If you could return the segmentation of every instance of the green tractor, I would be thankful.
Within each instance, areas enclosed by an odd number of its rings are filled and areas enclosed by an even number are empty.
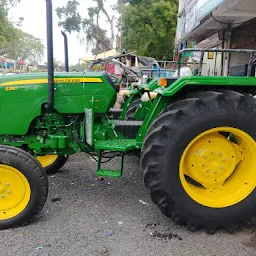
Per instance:
[[[119,118],[119,119],[124,120],[134,120],[135,118],[134,116],[139,106],[142,101],[141,99],[143,95],[143,94],[147,93],[147,96],[150,92],[152,96],[153,91],[159,87],[158,82],[158,78],[155,78],[148,82],[149,83],[142,84],[136,87],[129,90],[123,90],[119,93],[123,96],[123,103],[121,108],[121,112]]]
[[[81,151],[98,157],[97,175],[118,178],[122,175],[124,164],[124,155],[136,149],[141,151],[140,164],[146,186],[149,190],[152,199],[162,212],[176,223],[186,225],[192,232],[203,227],[210,235],[219,229],[234,231],[238,225],[250,223],[256,212],[256,156],[256,101],[253,96],[256,92],[256,77],[187,77],[179,78],[167,87],[162,86],[157,89],[157,94],[143,121],[113,119],[109,118],[109,112],[116,102],[118,85],[107,73],[53,73],[53,58],[52,7],[51,0],[46,0],[47,5],[48,65],[48,74],[43,73],[11,76],[0,78],[0,118],[1,122],[0,131],[0,230],[25,225],[32,221],[41,211],[47,198],[48,190],[47,176],[43,167],[36,158],[43,156],[53,156],[64,157]],[[111,151],[121,157],[120,170],[106,170],[102,165],[102,158],[106,157],[105,151]],[[249,76],[253,61],[252,57],[248,69]],[[254,51],[242,50],[238,52],[250,52],[253,58]]]
[[[141,75],[130,68],[121,62],[117,60],[114,57],[116,56],[111,56],[104,59],[98,59],[92,62],[89,67],[89,71],[93,72],[95,68],[94,67],[98,65],[104,66],[104,68],[106,71],[109,64],[114,64],[119,67],[120,70],[122,70],[121,74],[118,77],[114,75],[108,75],[112,77],[111,78],[116,80],[116,84],[119,84],[120,89],[123,88],[126,88],[119,91],[119,95],[123,98],[119,101],[120,108],[111,109],[111,116],[123,120],[127,119],[127,115],[126,114],[130,108],[134,107],[133,101],[134,101],[138,100],[141,96],[141,92],[140,94],[141,89],[138,86],[134,86],[135,84],[137,85],[137,81],[141,79]],[[129,115],[131,116],[130,112],[129,110]]]
[[[204,65],[206,63],[186,62],[182,62],[182,58],[178,61],[169,61],[168,64],[174,65],[178,67],[178,69],[167,69],[165,64],[165,68],[153,69],[141,69],[141,76],[142,78],[144,73],[150,76],[146,80],[142,79],[142,83],[138,84],[135,88],[130,88],[127,90],[121,90],[120,93],[123,97],[122,111],[121,111],[119,119],[123,120],[144,120],[144,119],[152,104],[157,95],[156,89],[161,88],[161,85],[165,87],[170,85],[177,80],[177,75],[179,70],[182,70],[182,65],[194,65],[194,70],[192,74],[192,70],[186,71],[186,74],[181,74],[181,76],[190,76],[196,73],[196,66],[200,65]]]

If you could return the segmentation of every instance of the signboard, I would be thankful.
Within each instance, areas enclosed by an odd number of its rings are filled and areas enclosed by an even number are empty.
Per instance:
[[[198,0],[197,7],[197,20],[200,21],[203,17],[207,15],[212,11],[220,4],[225,0]]]
[[[194,29],[197,25],[197,16],[196,18],[197,12],[197,1],[199,0],[191,0],[189,1],[188,1],[185,8],[184,17],[184,29],[183,33],[186,34],[187,34]]]
[[[188,0],[184,2],[183,15],[180,17],[178,21],[177,32],[177,41],[181,40],[183,38],[192,31],[198,26],[200,25],[200,21],[207,15],[222,3],[225,0]]]

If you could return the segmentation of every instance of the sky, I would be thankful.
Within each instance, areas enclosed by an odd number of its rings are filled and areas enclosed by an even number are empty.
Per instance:
[[[46,56],[46,42],[47,44],[46,35],[46,7],[45,0],[21,0],[21,3],[16,6],[17,7],[11,9],[9,13],[9,18],[15,21],[20,17],[25,17],[21,28],[23,31],[31,34],[38,38],[42,39],[42,41],[45,46],[45,54],[43,63],[47,61]],[[61,34],[61,29],[58,25],[58,18],[55,9],[58,7],[64,6],[67,0],[52,0],[53,6],[53,26],[54,54],[54,58],[58,61],[64,62],[64,46],[63,37]],[[86,47],[79,42],[78,35],[74,33],[68,34],[69,52],[69,60],[71,65],[77,64],[79,62],[79,58],[86,56],[91,56],[91,52],[86,52]],[[84,13],[80,12],[81,16],[85,18],[86,12],[86,8],[92,6],[92,0],[80,0],[80,10],[85,10]],[[107,0],[106,8],[113,14],[117,15],[112,11],[111,6],[117,2],[117,0]],[[108,25],[103,18],[100,23],[102,28],[109,30]]]

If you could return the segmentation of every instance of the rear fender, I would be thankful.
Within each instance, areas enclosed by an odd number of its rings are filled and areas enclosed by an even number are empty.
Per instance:
[[[182,77],[166,88],[164,89],[160,88],[156,90],[157,92],[163,96],[168,97],[176,96],[177,93],[184,92],[184,90],[191,90],[195,88],[195,87],[200,89],[217,88],[221,88],[226,87],[224,88],[234,89],[239,87],[239,89],[243,90],[255,90],[256,84],[256,78],[254,77],[212,77],[200,76],[196,76],[194,77]]]

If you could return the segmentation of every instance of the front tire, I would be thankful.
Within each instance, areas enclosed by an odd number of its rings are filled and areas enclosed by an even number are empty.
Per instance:
[[[0,229],[4,229],[26,225],[32,221],[39,214],[43,207],[47,198],[48,190],[48,182],[46,174],[40,164],[36,161],[32,155],[18,148],[0,145]]]
[[[50,155],[47,155],[43,156],[38,156],[37,159],[40,163],[44,169],[46,173],[46,174],[50,175],[55,174],[64,166],[68,159],[68,157],[66,156]]]
[[[222,92],[202,92],[196,93],[189,98],[177,102],[169,106],[168,111],[157,118],[152,125],[145,140],[142,150],[141,165],[144,175],[145,184],[150,190],[152,200],[166,216],[170,217],[177,223],[187,225],[192,232],[202,226],[209,234],[213,234],[217,229],[224,228],[229,231],[234,230],[239,224],[250,222],[256,211],[256,174],[254,170],[256,165],[256,148],[255,144],[256,134],[256,103],[255,98],[231,91]]]

